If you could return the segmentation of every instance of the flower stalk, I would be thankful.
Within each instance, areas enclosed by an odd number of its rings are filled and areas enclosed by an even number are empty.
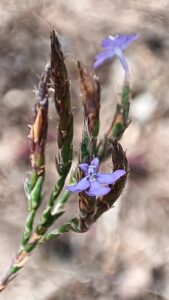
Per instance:
[[[119,96],[119,101],[117,104],[116,110],[113,119],[109,128],[103,139],[98,143],[97,150],[97,155],[98,157],[101,161],[106,159],[109,155],[111,155],[112,150],[111,147],[111,139],[115,139],[120,140],[124,132],[127,128],[130,122],[129,118],[129,114],[131,95],[129,83],[129,82],[125,80],[122,88],[122,92]]]

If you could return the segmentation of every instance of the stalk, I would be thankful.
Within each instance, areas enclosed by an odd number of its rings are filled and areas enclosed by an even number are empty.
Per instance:
[[[28,216],[25,224],[24,229],[23,235],[20,247],[11,265],[7,271],[1,279],[0,284],[0,290],[1,292],[14,277],[17,272],[22,268],[28,259],[29,254],[26,250],[27,245],[30,240],[35,244],[35,241],[37,241],[37,237],[32,233],[33,229],[33,225],[36,212],[40,204],[42,199],[41,194],[43,183],[45,175],[45,150],[47,133],[48,125],[48,90],[50,83],[50,68],[49,64],[47,64],[41,76],[38,91],[37,102],[33,111],[33,122],[30,128],[29,142],[30,154],[31,166],[32,170],[31,174],[30,179],[26,179],[24,183],[25,192],[28,199]]]
[[[97,147],[97,156],[101,161],[106,159],[107,157],[111,155],[112,150],[110,149],[112,148],[111,143],[111,139],[115,139],[120,140],[124,132],[127,128],[130,122],[129,121],[130,97],[131,98],[129,83],[129,82],[125,80],[120,97],[120,101],[117,105],[114,117],[113,118],[112,122],[107,132],[104,137],[99,143]]]

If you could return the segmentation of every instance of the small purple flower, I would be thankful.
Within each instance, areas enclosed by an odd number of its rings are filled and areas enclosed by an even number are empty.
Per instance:
[[[77,184],[73,185],[69,185],[65,187],[68,191],[79,193],[83,191],[89,196],[102,196],[107,194],[110,192],[111,188],[106,185],[113,184],[120,178],[126,174],[126,170],[120,170],[120,169],[112,173],[98,173],[99,164],[99,160],[98,158],[94,158],[89,165],[86,163],[79,164],[80,169],[84,172],[85,176],[85,177],[80,180]]]
[[[111,36],[111,35],[102,40],[101,46],[104,48],[103,52],[99,53],[95,58],[94,68],[96,68],[103,64],[105,61],[112,58],[116,55],[119,59],[125,71],[127,79],[128,77],[129,79],[129,70],[127,62],[122,50],[127,49],[131,42],[139,38],[139,34],[131,34],[129,35],[121,35]]]

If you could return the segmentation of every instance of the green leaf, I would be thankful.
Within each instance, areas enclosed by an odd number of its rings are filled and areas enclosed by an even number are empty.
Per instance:
[[[32,209],[37,209],[40,204],[41,200],[41,194],[43,183],[44,177],[42,176],[40,176],[37,181],[30,195],[30,209],[29,207],[30,211]]]

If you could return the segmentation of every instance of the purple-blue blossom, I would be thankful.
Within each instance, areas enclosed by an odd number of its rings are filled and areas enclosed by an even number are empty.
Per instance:
[[[83,191],[89,196],[101,196],[105,195],[109,193],[111,189],[108,185],[113,184],[119,179],[126,174],[126,171],[121,169],[114,171],[116,172],[110,173],[98,173],[99,165],[99,160],[96,156],[91,162],[90,165],[86,163],[79,164],[80,169],[84,172],[85,176],[84,178],[83,178],[77,183],[73,185],[69,185],[65,187],[68,191],[79,193]]]
[[[129,35],[119,35],[113,36],[111,35],[102,40],[101,45],[104,50],[100,53],[96,55],[95,59],[94,68],[96,68],[102,65],[105,61],[110,59],[116,56],[118,57],[125,71],[126,77],[129,78],[129,69],[127,61],[124,55],[122,50],[127,49],[131,42],[139,38],[139,34],[131,34]]]

